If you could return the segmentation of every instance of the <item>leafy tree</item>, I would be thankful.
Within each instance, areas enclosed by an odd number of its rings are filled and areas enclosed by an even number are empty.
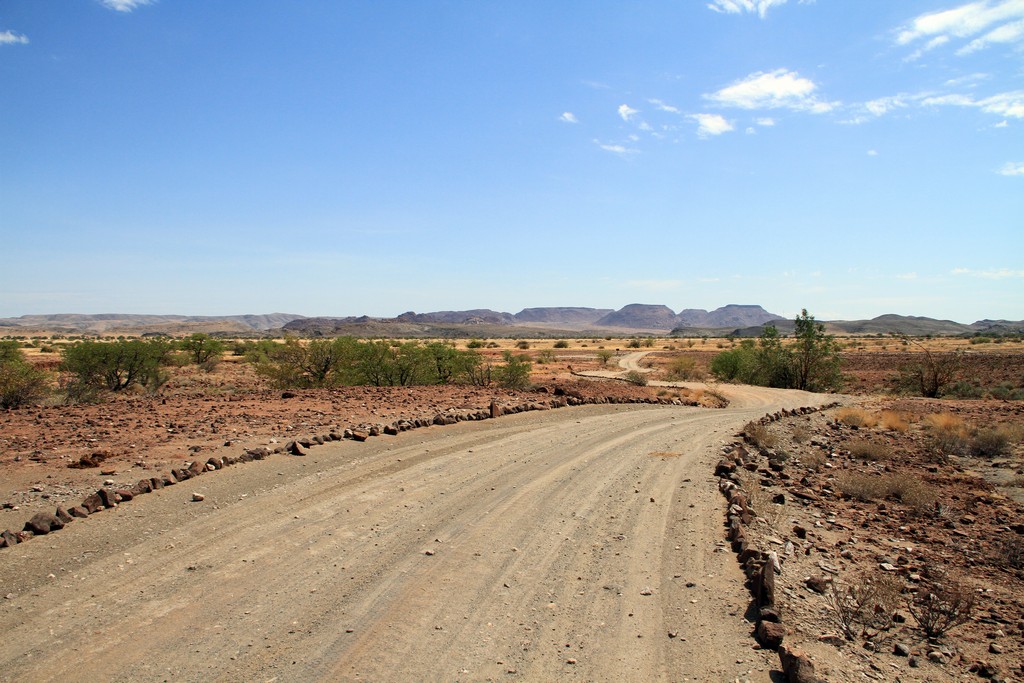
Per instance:
[[[809,315],[806,309],[802,309],[801,313],[795,320],[795,345],[791,348],[792,358],[791,364],[793,375],[790,385],[794,388],[810,391],[825,391],[837,389],[841,383],[839,347],[833,336],[825,334],[824,325],[816,322],[813,315]]]
[[[46,372],[35,367],[27,360],[18,343],[13,341],[0,342],[0,409],[14,408],[34,402],[44,397],[48,389],[48,376]]]
[[[136,385],[146,386],[156,390],[167,378],[161,373],[160,366],[167,362],[172,346],[165,341],[157,339],[151,340],[125,339],[110,342],[86,341],[64,348],[61,369],[68,377],[66,386],[69,398],[76,400],[92,400],[104,391],[119,392]]]
[[[753,340],[742,340],[739,346],[718,354],[711,362],[711,371],[718,379],[781,388],[792,388],[810,391],[825,391],[837,389],[841,383],[839,347],[833,336],[825,334],[823,325],[817,322],[804,308],[795,321],[795,341],[787,346],[775,326],[767,326],[755,346]]]
[[[193,363],[197,365],[201,365],[219,356],[223,353],[225,348],[223,342],[208,335],[203,333],[195,333],[180,342],[180,347],[188,353]]]

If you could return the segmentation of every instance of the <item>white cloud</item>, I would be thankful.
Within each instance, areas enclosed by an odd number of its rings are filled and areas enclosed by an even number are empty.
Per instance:
[[[902,280],[913,280],[917,279],[918,275],[916,272],[910,272],[906,273],[898,274],[897,273],[896,278]]]
[[[954,94],[924,97],[921,104],[932,106],[955,106],[976,107],[987,113],[1007,117],[1024,119],[1024,90],[1001,93],[981,99],[975,99],[970,96],[961,94]]]
[[[997,171],[1000,175],[1009,176],[1024,176],[1024,162],[1007,162]]]
[[[677,114],[681,112],[677,107],[667,104],[660,100],[656,99],[650,99],[648,102],[655,106],[658,110]]]
[[[29,40],[26,36],[15,33],[9,30],[0,32],[0,45],[11,44],[28,44]]]
[[[705,95],[705,98],[723,105],[748,109],[766,109],[783,108],[814,113],[826,113],[837,107],[838,103],[821,101],[814,94],[817,87],[814,82],[786,69],[778,69],[771,72],[756,72],[710,95]]]
[[[563,112],[559,118],[563,122],[575,124],[579,122],[577,118],[572,112]]]
[[[630,107],[626,104],[619,105],[618,112],[619,116],[625,121],[630,121],[639,111]]]
[[[910,59],[915,59],[924,53],[949,43],[954,39],[973,39],[969,43],[957,50],[957,55],[965,55],[998,44],[1024,42],[1024,0],[975,0],[950,9],[922,14],[900,29],[895,41],[902,46],[924,39],[927,43],[912,55]]]
[[[950,274],[989,279],[1024,278],[1024,270],[1014,270],[1006,268],[995,268],[983,270],[975,270],[968,268],[959,267],[952,270]]]
[[[874,149],[870,149],[867,151],[867,155],[873,157],[878,156],[878,151]]]
[[[761,18],[765,18],[768,10],[775,6],[780,6],[786,4],[787,0],[711,0],[707,7],[712,10],[721,13],[729,14],[752,13],[757,13]],[[800,0],[803,5],[814,0]]]
[[[773,118],[767,117],[763,117],[756,120],[757,125],[765,127],[770,127],[774,126],[776,122]]]
[[[1004,120],[1000,122],[993,125],[994,128],[1007,128],[1009,124],[1008,125],[1008,121]]]
[[[698,136],[705,138],[711,136],[716,136],[734,130],[733,125],[720,115],[714,114],[697,114],[690,117],[698,123]]]
[[[624,145],[617,144],[603,143],[596,139],[593,141],[600,149],[610,152],[622,155],[632,154],[638,151],[634,149],[625,147]]]
[[[100,0],[103,5],[109,9],[121,12],[131,12],[138,7],[151,4],[154,0]]]

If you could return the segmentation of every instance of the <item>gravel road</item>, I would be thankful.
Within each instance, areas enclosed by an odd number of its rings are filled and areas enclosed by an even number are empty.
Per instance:
[[[729,680],[749,676],[765,681],[776,656],[752,649],[741,572],[722,542],[722,504],[711,475],[721,446],[747,421],[779,408],[821,404],[833,397],[764,389],[725,387],[733,405],[723,410],[653,406],[587,406],[420,430],[358,443],[346,441],[315,447],[307,457],[282,456],[218,471],[73,523],[66,530],[2,551],[0,562],[0,681],[215,681],[367,680],[382,681],[576,680],[580,681]]]

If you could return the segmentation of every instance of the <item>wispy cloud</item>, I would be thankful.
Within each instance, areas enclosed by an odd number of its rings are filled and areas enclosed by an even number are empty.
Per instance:
[[[745,78],[704,97],[721,105],[749,109],[772,109],[783,108],[814,113],[826,113],[838,106],[838,102],[828,102],[820,100],[815,94],[818,86],[812,81],[786,69],[778,69],[771,72],[758,72],[751,74]]]
[[[697,133],[699,137],[704,138],[711,136],[716,136],[734,130],[733,125],[723,117],[717,114],[696,114],[689,117],[698,123],[698,129]]]
[[[767,117],[761,117],[756,120],[757,125],[764,127],[770,127],[774,126],[776,122],[773,118]]]
[[[648,102],[655,106],[658,110],[670,113],[675,113],[677,114],[681,112],[676,106],[669,105],[658,99],[650,99]]]
[[[930,106],[962,106],[979,108],[984,112],[1008,117],[1024,119],[1024,90],[1020,90],[996,94],[985,98],[977,99],[969,95],[959,94],[951,94],[927,97],[922,99],[922,104]]]
[[[593,142],[601,149],[610,152],[621,155],[628,155],[637,153],[637,149],[629,148],[621,144],[605,143],[595,139]]]
[[[153,0],[100,0],[102,5],[108,8],[116,11],[128,13],[131,12],[138,7],[152,4]]]
[[[1007,162],[997,171],[1000,175],[1007,176],[1024,176],[1024,162]]]
[[[729,14],[755,13],[762,19],[766,17],[767,12],[770,8],[786,4],[787,0],[711,0],[707,7],[712,10],[720,13]],[[807,4],[814,0],[800,0],[800,4]]]
[[[563,122],[575,124],[579,122],[576,116],[571,112],[563,112],[559,118]]]
[[[1024,270],[1015,270],[1007,268],[995,268],[983,270],[976,270],[968,268],[958,267],[951,271],[952,275],[974,277],[984,279],[995,279],[1024,278]]]
[[[874,149],[870,149],[867,151],[867,155],[873,157],[878,156],[878,151]]]
[[[9,30],[0,32],[0,45],[17,44],[29,44],[29,39],[24,35],[15,33]]]
[[[955,41],[970,41],[958,48],[956,54],[965,55],[988,47],[995,44],[1007,44],[1024,42],[1024,0],[976,0],[945,10],[921,14],[899,29],[895,41],[902,46],[926,41],[908,59],[913,60],[932,50]]]
[[[618,107],[618,113],[622,120],[627,122],[631,120],[638,112],[638,110],[632,108],[626,104],[623,104]]]

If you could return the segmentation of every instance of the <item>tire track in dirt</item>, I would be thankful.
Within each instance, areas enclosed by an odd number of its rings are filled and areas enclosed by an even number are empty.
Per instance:
[[[762,410],[813,404],[815,396],[743,388],[729,410],[639,406],[599,406],[526,414],[355,444],[345,442],[318,447],[306,458],[279,458],[209,474],[201,480],[153,493],[128,506],[73,524],[59,535],[20,546],[0,567],[0,584],[14,599],[0,601],[0,680],[62,680],[69,677],[124,681],[173,680],[477,680],[497,678],[589,680],[719,680],[768,663],[750,658],[742,579],[728,553],[714,552],[721,539],[721,503],[709,479],[719,444]],[[199,485],[208,499],[200,504],[185,502]]]

